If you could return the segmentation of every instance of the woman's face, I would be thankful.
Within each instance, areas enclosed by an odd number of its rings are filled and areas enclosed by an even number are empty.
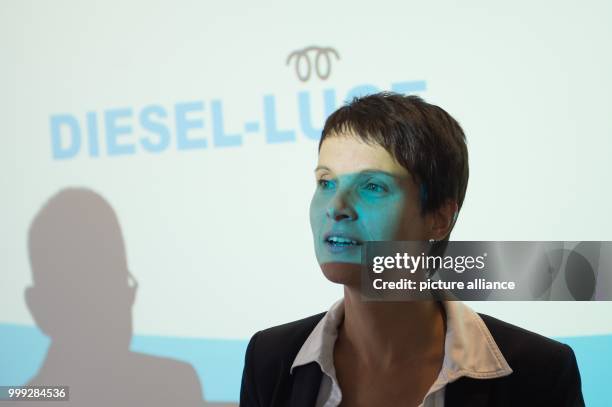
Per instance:
[[[332,281],[345,284],[359,281],[355,272],[361,262],[361,247],[365,241],[418,240],[429,240],[427,217],[421,216],[419,190],[408,171],[403,167],[381,146],[367,144],[350,132],[326,138],[321,146],[315,174],[317,185],[310,207],[310,219],[317,259],[326,277]]]

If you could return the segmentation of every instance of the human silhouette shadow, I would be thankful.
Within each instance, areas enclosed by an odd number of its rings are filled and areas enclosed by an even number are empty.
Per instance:
[[[236,404],[205,403],[197,374],[191,365],[181,361],[134,352],[129,349],[133,331],[131,311],[137,290],[137,283],[128,270],[124,241],[118,219],[107,201],[90,189],[64,189],[50,199],[38,213],[32,223],[29,231],[28,246],[33,282],[24,292],[27,305],[37,325],[51,340],[46,356],[37,374],[29,381],[28,385],[68,385],[70,402],[53,402],[54,406],[64,405],[75,406],[231,406]]]

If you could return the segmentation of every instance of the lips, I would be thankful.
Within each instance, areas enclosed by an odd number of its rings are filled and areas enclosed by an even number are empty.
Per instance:
[[[338,248],[336,249],[352,247],[363,245],[361,241],[355,237],[345,233],[339,232],[330,232],[324,235],[324,242],[329,248]]]

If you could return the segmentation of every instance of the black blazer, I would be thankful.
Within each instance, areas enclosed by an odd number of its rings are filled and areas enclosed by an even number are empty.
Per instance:
[[[468,406],[472,407],[493,406],[521,407],[526,406],[546,407],[551,406],[584,406],[579,372],[573,350],[568,346],[483,314],[479,314],[490,331],[497,345],[513,371],[509,376],[491,379],[475,379],[463,377],[445,387],[445,407]],[[240,407],[314,407],[320,386],[322,375],[319,365],[315,362],[295,368],[292,375],[288,372],[298,352],[316,325],[326,313],[322,313],[301,320],[260,331],[251,338],[247,348],[241,388]]]

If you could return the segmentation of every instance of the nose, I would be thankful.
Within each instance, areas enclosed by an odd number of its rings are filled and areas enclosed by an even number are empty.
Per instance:
[[[357,216],[356,212],[350,202],[346,194],[339,194],[331,200],[327,209],[327,216],[331,219],[335,221],[350,220],[355,220]]]

